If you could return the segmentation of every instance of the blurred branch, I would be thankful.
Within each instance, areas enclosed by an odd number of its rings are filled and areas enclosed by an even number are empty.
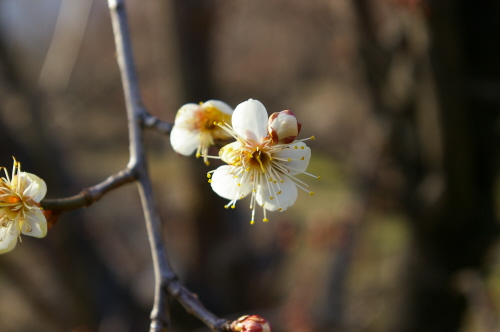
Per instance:
[[[154,130],[160,134],[165,135],[169,135],[173,127],[172,123],[165,122],[153,116],[146,112],[146,113],[143,114],[141,119],[141,123],[144,128],[149,128]]]
[[[65,89],[69,81],[83,38],[86,29],[93,0],[83,0],[75,2],[66,0],[61,3],[58,18],[51,42],[39,78],[39,86],[53,90],[60,90]]]

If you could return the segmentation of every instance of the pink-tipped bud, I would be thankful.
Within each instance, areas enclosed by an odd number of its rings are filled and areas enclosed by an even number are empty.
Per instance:
[[[290,110],[285,110],[281,112],[276,112],[272,114],[269,118],[268,123],[268,132],[273,142],[278,143],[276,142],[288,144],[293,142],[298,135],[301,129],[301,124]]]
[[[271,332],[271,327],[269,323],[263,318],[259,316],[255,315],[246,315],[241,317],[237,320],[232,323],[231,326],[232,330],[236,332]]]

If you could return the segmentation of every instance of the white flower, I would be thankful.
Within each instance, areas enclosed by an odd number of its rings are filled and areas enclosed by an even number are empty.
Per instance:
[[[256,203],[263,207],[264,217],[263,221],[269,221],[266,217],[266,210],[273,211],[282,211],[294,204],[297,197],[297,187],[306,191],[312,195],[313,193],[306,189],[307,185],[295,177],[302,173],[313,176],[305,172],[309,163],[311,152],[303,141],[308,139],[294,141],[290,143],[275,143],[268,134],[268,117],[266,109],[259,101],[251,99],[237,106],[232,117],[232,127],[227,124],[218,124],[234,137],[237,141],[223,147],[219,153],[220,158],[228,164],[220,167],[208,174],[212,188],[219,195],[230,200],[228,207],[234,208],[236,201],[251,194],[250,208],[253,209],[251,223],[254,223]]]
[[[183,106],[178,110],[173,128],[170,134],[171,145],[176,152],[185,156],[191,155],[196,150],[196,157],[203,156],[206,164],[208,165],[207,155],[209,147],[214,144],[214,140],[231,138],[231,135],[214,123],[230,121],[229,120],[233,111],[231,107],[222,101],[214,100],[210,100],[206,102],[198,104],[190,103]]]
[[[21,240],[20,233],[40,238],[45,236],[47,232],[47,224],[46,219],[42,212],[39,204],[45,195],[47,190],[45,182],[36,175],[24,172],[21,172],[21,164],[14,159],[14,163],[11,178],[4,167],[5,177],[0,179],[0,253],[5,253],[12,250],[16,245],[17,239]]]

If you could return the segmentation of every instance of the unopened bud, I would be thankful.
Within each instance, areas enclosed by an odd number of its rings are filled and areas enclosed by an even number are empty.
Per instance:
[[[241,317],[237,320],[232,323],[231,326],[232,330],[236,332],[271,332],[271,327],[269,323],[263,318],[259,316],[255,315],[247,315]]]
[[[301,124],[290,110],[285,110],[281,112],[276,112],[272,114],[269,118],[268,123],[268,132],[273,142],[278,143],[276,142],[288,144],[294,141],[298,135],[301,128]]]

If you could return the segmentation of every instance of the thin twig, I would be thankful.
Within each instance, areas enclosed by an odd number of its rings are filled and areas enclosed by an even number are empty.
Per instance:
[[[144,128],[149,128],[154,130],[160,134],[165,135],[169,135],[173,127],[172,123],[165,122],[146,112],[142,115],[141,123]]]
[[[99,200],[107,193],[112,190],[122,186],[123,185],[132,182],[136,179],[136,174],[132,169],[127,168],[109,177],[104,181],[92,187],[83,189],[79,194],[70,197],[58,199],[45,199],[41,201],[41,206],[46,210],[70,210],[83,207],[86,207]]]

